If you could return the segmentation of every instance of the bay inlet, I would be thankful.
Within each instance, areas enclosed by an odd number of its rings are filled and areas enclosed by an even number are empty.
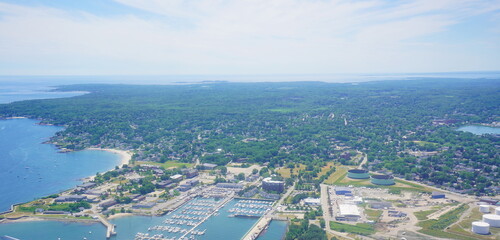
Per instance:
[[[57,132],[62,130],[62,127],[37,125],[38,121],[29,119],[0,120],[0,203],[0,211],[9,210],[12,204],[21,203],[29,201],[65,190],[74,187],[82,182],[80,179],[95,175],[98,172],[105,172],[120,164],[120,156],[111,152],[95,150],[87,150],[75,152],[62,153],[52,144],[42,144]]]

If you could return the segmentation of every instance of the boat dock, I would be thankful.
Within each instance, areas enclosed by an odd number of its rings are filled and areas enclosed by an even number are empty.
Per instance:
[[[115,225],[110,223],[108,220],[101,215],[97,215],[98,218],[103,225],[107,228],[106,237],[108,240],[111,236],[116,235],[115,229]]]
[[[209,218],[226,204],[233,199],[233,195],[230,195],[230,196],[224,199],[215,209],[215,211],[213,211],[208,215],[201,221],[190,229],[179,238],[179,239],[183,239],[190,233],[194,231],[197,227],[203,223]]]
[[[262,232],[262,231],[266,229],[270,223],[272,219],[272,217],[265,215],[261,217],[243,237],[242,240],[255,240]]]

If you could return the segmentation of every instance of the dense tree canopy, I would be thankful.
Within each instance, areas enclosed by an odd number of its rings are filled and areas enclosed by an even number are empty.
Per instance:
[[[368,165],[372,170],[387,169],[406,178],[427,181],[450,188],[481,193],[498,186],[499,164],[498,137],[490,135],[480,136],[454,130],[459,124],[499,122],[500,80],[478,79],[474,80],[444,79],[426,80],[370,82],[355,84],[338,84],[314,82],[274,83],[224,83],[154,86],[120,85],[79,85],[63,86],[58,89],[64,91],[74,90],[91,92],[85,95],[69,98],[24,101],[0,105],[0,117],[21,116],[41,119],[43,123],[65,126],[65,130],[57,134],[51,141],[64,148],[77,150],[92,146],[135,150],[134,159],[163,162],[170,160],[189,162],[197,160],[223,165],[230,161],[269,162],[271,167],[293,163],[304,163],[309,168],[326,161],[336,160],[351,165],[351,159],[340,157],[345,152],[344,148],[361,151],[368,155]],[[446,119],[443,124],[432,121]],[[145,187],[144,192],[150,191]]]

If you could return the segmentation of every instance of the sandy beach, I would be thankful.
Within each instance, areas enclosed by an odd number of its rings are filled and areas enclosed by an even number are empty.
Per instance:
[[[108,217],[107,219],[109,220],[118,218],[122,217],[133,216],[135,215],[132,213],[115,213],[115,214]]]
[[[120,156],[120,163],[119,167],[123,167],[123,165],[128,164],[129,164],[132,157],[132,154],[128,151],[113,149],[94,148],[87,148],[87,150],[96,150],[112,152],[112,153],[117,154]]]

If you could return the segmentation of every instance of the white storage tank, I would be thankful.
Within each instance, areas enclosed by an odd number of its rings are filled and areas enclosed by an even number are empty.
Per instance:
[[[489,234],[489,230],[490,224],[486,223],[487,222],[476,221],[474,222],[472,222],[472,232],[476,233],[477,234],[481,234],[485,235]]]
[[[480,205],[480,212],[484,213],[488,213],[490,212],[489,205]]]
[[[495,213],[496,215],[500,215],[500,207],[496,207],[495,209]]]
[[[496,227],[496,228],[500,227],[500,215],[489,214],[485,214],[484,216],[483,214],[483,222],[489,223],[491,227]]]

